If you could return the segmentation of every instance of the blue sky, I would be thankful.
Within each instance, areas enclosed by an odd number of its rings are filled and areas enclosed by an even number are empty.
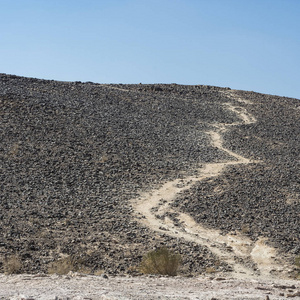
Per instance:
[[[293,97],[300,99],[300,0],[67,0],[0,0],[0,73],[5,73],[31,77],[69,81],[91,81],[101,83],[158,83],[205,84]]]

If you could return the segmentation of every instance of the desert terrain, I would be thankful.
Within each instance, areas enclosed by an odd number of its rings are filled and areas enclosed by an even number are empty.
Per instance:
[[[8,257],[17,257],[20,262],[19,273],[28,275],[0,275],[0,299],[12,299],[24,294],[35,299],[51,299],[67,297],[72,299],[191,299],[253,299],[296,297],[299,290],[295,260],[300,254],[300,175],[300,100],[202,85],[188,86],[174,84],[134,85],[51,81],[0,74],[1,159],[0,240],[0,271],[5,272]],[[139,266],[144,254],[159,247],[166,247],[181,255],[182,262],[176,278],[141,276]],[[75,269],[68,275],[53,275],[57,262],[71,257]],[[73,284],[85,291],[88,281],[91,285],[89,291],[67,295]],[[58,287],[70,283],[71,287],[52,293],[46,292],[46,287],[54,286]],[[43,292],[34,292],[45,285]],[[101,286],[107,293],[101,294]],[[20,289],[14,289],[20,282]]]

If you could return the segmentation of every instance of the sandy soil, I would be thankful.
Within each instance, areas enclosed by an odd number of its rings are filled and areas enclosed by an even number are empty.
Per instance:
[[[72,273],[65,276],[54,275],[50,276],[28,275],[16,275],[10,276],[0,275],[0,299],[28,300],[33,299],[50,300],[67,299],[155,299],[251,299],[284,299],[289,298],[300,299],[300,282],[289,280],[256,280],[254,279],[242,280],[218,277],[214,278],[204,277],[193,278],[179,277],[170,278],[166,277],[113,277],[105,278],[101,276],[86,276]]]

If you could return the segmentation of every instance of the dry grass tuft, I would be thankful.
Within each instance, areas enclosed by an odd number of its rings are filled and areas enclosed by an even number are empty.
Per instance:
[[[5,274],[9,275],[10,274],[16,274],[21,273],[22,268],[22,264],[21,260],[18,255],[13,255],[4,260],[3,265],[3,269]]]
[[[177,271],[181,261],[181,256],[171,251],[164,247],[150,252],[145,255],[140,265],[140,272],[146,274],[156,274],[173,276],[177,276]]]
[[[245,234],[249,234],[250,233],[250,229],[248,225],[243,225],[241,228],[241,233]]]
[[[216,273],[217,272],[215,268],[216,267],[207,267],[205,271],[206,273],[211,274]]]
[[[72,256],[68,256],[68,257],[63,258],[53,262],[48,265],[48,273],[51,274],[55,274],[62,275],[67,274],[72,271],[72,272],[76,272],[84,274],[92,274],[92,269],[84,265],[82,260],[79,259]]]
[[[104,274],[104,270],[98,269],[99,270],[95,270],[93,273],[93,275],[98,276],[100,276]]]
[[[297,256],[295,259],[295,263],[298,269],[298,271],[296,277],[298,279],[300,279],[300,256]]]

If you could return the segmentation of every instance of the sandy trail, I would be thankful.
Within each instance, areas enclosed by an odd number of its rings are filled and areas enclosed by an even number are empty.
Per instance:
[[[224,106],[229,110],[235,112],[241,121],[230,124],[224,123],[213,125],[214,130],[207,132],[210,137],[212,146],[230,155],[233,159],[228,161],[217,163],[208,163],[199,168],[196,176],[189,176],[183,179],[177,179],[164,183],[160,188],[144,194],[138,199],[133,199],[131,202],[136,214],[136,218],[144,225],[157,232],[163,233],[176,238],[182,238],[187,241],[193,242],[208,247],[210,251],[233,268],[233,272],[229,275],[239,278],[254,278],[258,276],[265,278],[272,278],[279,275],[283,277],[284,271],[288,266],[284,266],[283,262],[276,259],[276,250],[270,247],[265,244],[265,239],[260,239],[254,242],[250,239],[241,233],[222,235],[219,230],[206,228],[197,223],[192,217],[185,213],[177,211],[170,205],[179,193],[189,189],[196,183],[212,177],[216,177],[222,174],[227,166],[236,165],[258,163],[258,161],[254,161],[246,158],[225,148],[223,145],[222,135],[233,126],[237,126],[243,124],[251,124],[256,122],[255,118],[247,112],[245,108],[237,106],[232,103],[225,103]],[[232,91],[227,91],[223,93],[232,100],[237,102],[250,104],[248,101],[241,99]],[[176,218],[166,217],[166,213],[176,214]]]
[[[125,89],[110,85],[111,84],[102,84],[100,85],[108,88],[117,90],[122,91],[129,92],[130,90],[129,89]],[[97,86],[99,86],[98,84]]]

